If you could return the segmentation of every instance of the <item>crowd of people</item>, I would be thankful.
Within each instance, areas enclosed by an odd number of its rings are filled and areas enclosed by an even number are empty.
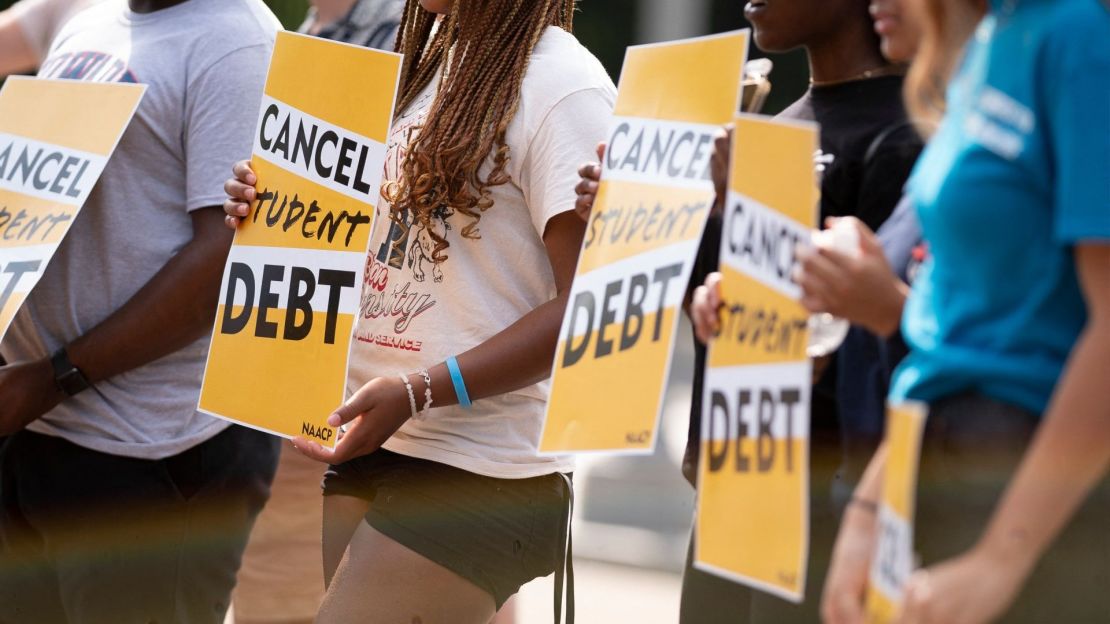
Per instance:
[[[583,237],[603,175],[601,157],[617,91],[601,64],[573,35],[576,0],[315,0],[302,32],[406,55],[367,269],[428,298],[403,329],[420,351],[353,340],[347,399],[328,420],[346,430],[333,451],[303,438],[292,443],[198,413],[197,398],[231,235],[258,196],[249,156],[277,21],[261,0],[24,0],[0,15],[0,73],[39,71],[40,77],[147,84],[147,94],[92,194],[0,348],[0,622],[222,622],[233,599],[237,622],[490,623],[512,620],[510,599],[528,581],[556,573],[555,619],[573,620],[573,575],[569,573],[573,460],[537,454],[556,344]],[[815,361],[811,404],[810,581],[797,604],[686,566],[679,619],[683,623],[862,623],[885,459],[883,427],[887,401],[928,404],[917,496],[915,548],[922,564],[908,582],[900,623],[1110,622],[1110,402],[1104,384],[1110,365],[1110,5],[1100,0],[755,0],[743,7],[761,51],[805,50],[811,87],[779,117],[817,122],[822,223],[858,232],[858,254],[809,245],[798,247],[796,275],[806,309],[850,320],[853,326],[839,350]],[[685,474],[696,489],[705,347],[719,330],[719,256],[730,129],[716,140],[713,173],[717,191],[686,298],[697,352]],[[405,259],[418,227],[431,238],[432,280]],[[395,334],[396,318],[363,312],[355,335]]]

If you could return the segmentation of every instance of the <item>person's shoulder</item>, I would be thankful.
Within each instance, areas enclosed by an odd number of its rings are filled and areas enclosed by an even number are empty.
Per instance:
[[[1045,49],[1056,58],[1057,62],[1066,64],[1062,69],[1080,69],[1077,65],[1096,62],[1104,64],[1110,63],[1110,3],[1106,0],[1054,0],[1044,3],[1041,25],[1045,38]]]
[[[203,19],[209,28],[210,38],[232,35],[241,44],[246,44],[272,42],[282,27],[276,16],[262,0],[206,0]]]
[[[249,53],[260,65],[263,72],[278,31],[282,28],[278,20],[262,0],[192,0],[197,3],[188,27],[191,49],[189,64],[198,75],[219,62],[238,53],[243,54]]]
[[[615,97],[616,89],[611,79],[599,60],[570,33],[560,28],[552,26],[547,28],[533,50],[522,84],[522,100],[535,104],[552,106],[568,96],[577,92],[597,89],[611,99]]]
[[[1041,0],[1048,15],[1046,27],[1055,30],[1063,27],[1104,29],[1110,27],[1110,2],[1106,0]]]

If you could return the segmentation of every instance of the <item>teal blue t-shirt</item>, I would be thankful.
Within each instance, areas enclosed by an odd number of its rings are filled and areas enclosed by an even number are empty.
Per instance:
[[[914,171],[908,188],[917,208],[930,255],[914,285],[903,319],[903,331],[912,352],[896,372],[890,398],[932,401],[969,390],[1042,414],[1086,320],[1086,307],[1072,254],[1077,243],[1110,244],[1110,9],[1100,0],[992,0],[992,7],[968,46],[961,69],[949,88],[949,112]]]

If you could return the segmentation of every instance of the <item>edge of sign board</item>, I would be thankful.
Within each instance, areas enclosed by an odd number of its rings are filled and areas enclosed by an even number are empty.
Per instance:
[[[751,28],[743,28],[719,33],[659,42],[640,44],[626,47],[626,51],[622,61],[621,71],[617,83],[617,90],[620,91],[620,83],[623,79],[630,52],[634,50],[669,46],[680,43],[689,43],[701,41],[707,41],[745,34],[749,48],[744,50],[737,92],[737,98],[733,107],[733,111],[740,111],[743,99],[743,91],[744,67],[749,59],[749,52],[752,39]],[[600,173],[604,174],[604,165]]]
[[[815,131],[819,131],[819,126],[816,122],[796,119],[784,119],[774,116],[744,112],[739,112],[735,114],[736,119],[750,120],[803,129],[811,129]]]
[[[121,129],[107,154],[105,158],[109,161],[117,148],[145,96],[148,86],[141,83],[101,83],[72,79],[50,79],[27,76],[18,75],[7,77],[0,91],[1,95],[6,88],[8,83],[29,82],[59,83],[68,84],[80,84],[115,85],[114,88],[133,89],[139,89],[139,95],[136,99],[128,117],[128,123]]]
[[[749,39],[751,28],[743,28],[724,32],[698,36],[682,38],[673,40],[641,44],[634,45],[626,47],[626,59],[628,50],[658,47],[662,47],[679,43],[688,43],[725,38],[737,35],[741,33],[749,33]]]
[[[622,449],[599,449],[577,450],[543,451],[537,450],[537,456],[546,458],[571,456],[578,457],[605,456],[650,456],[655,452],[656,442],[653,438],[651,445],[646,448]],[[547,420],[545,414],[545,429]]]
[[[750,577],[742,575],[699,561],[696,557],[692,565],[697,569],[732,582],[748,586],[752,588],[778,597],[796,604],[801,604],[804,599],[804,583],[802,593],[795,593]]]
[[[311,40],[315,42],[323,42],[327,44],[331,44],[343,46],[364,52],[369,52],[375,54],[379,54],[383,53],[392,56],[399,57],[403,57],[403,54],[388,50],[367,47],[342,41],[329,39],[325,39],[312,35],[308,35],[294,31],[284,30],[278,32],[278,36],[287,36]]]
[[[288,440],[292,440],[296,437],[284,434],[258,426],[254,424],[234,419],[199,407],[199,398],[198,403],[197,412],[236,425],[242,426],[253,430],[272,435]],[[330,449],[334,448],[322,444],[320,445]]]

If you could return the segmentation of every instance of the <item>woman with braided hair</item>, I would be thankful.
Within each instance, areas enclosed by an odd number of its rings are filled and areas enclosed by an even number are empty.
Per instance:
[[[349,397],[328,422],[348,427],[333,452],[306,440],[296,441],[301,452],[332,465],[324,480],[324,561],[329,587],[318,622],[440,622],[485,624],[521,584],[556,571],[567,554],[571,460],[537,455],[551,366],[585,224],[574,215],[575,164],[587,158],[604,135],[616,90],[598,61],[571,35],[574,0],[407,0],[396,48],[405,55],[397,115],[388,147],[382,197],[371,241],[349,372]],[[232,227],[248,214],[256,180],[247,162],[237,164],[225,208]]]

